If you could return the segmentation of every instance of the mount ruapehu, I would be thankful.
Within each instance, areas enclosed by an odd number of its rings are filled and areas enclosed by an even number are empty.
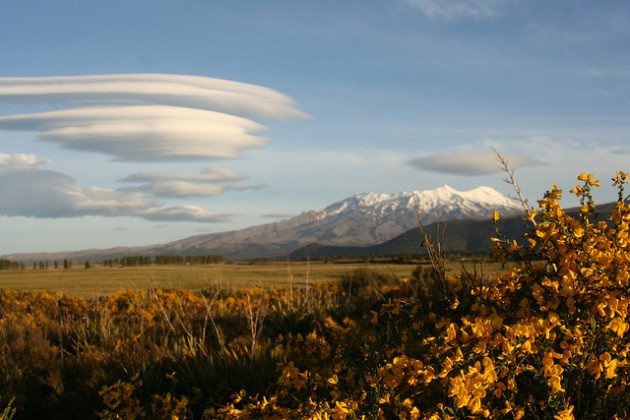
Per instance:
[[[67,258],[78,261],[107,259],[130,255],[185,255],[218,254],[234,260],[284,257],[297,250],[311,244],[330,246],[354,246],[359,247],[372,246],[392,239],[418,226],[418,219],[425,227],[437,222],[489,220],[492,210],[497,210],[505,217],[523,213],[521,205],[517,200],[505,196],[490,187],[481,187],[468,191],[458,191],[445,185],[436,189],[390,194],[368,193],[357,194],[335,203],[319,211],[308,211],[289,219],[234,231],[197,235],[166,244],[137,247],[123,247],[100,250],[95,249],[69,252],[13,254],[4,257],[15,260],[51,260]]]

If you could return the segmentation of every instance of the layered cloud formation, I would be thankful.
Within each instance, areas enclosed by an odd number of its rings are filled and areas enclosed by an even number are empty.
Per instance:
[[[119,180],[120,182],[140,184],[140,185],[122,188],[121,190],[147,193],[157,197],[173,198],[192,197],[203,197],[219,195],[227,191],[257,190],[265,187],[260,185],[239,185],[234,183],[247,179],[246,175],[224,168],[209,168],[200,173],[171,173],[155,172],[135,173]]]
[[[57,143],[60,147],[71,150],[97,152],[112,156],[118,160],[133,161],[181,160],[237,157],[242,150],[264,146],[266,140],[250,133],[262,130],[263,126],[247,119],[227,114],[210,111],[159,105],[120,105],[70,109],[5,117],[0,117],[0,129],[27,131],[36,131],[40,139]]]
[[[149,199],[143,194],[117,190],[98,188],[80,188],[72,177],[56,171],[41,169],[37,166],[42,162],[33,155],[23,155],[1,154],[0,159],[0,216],[23,216],[41,218],[55,218],[93,215],[114,217],[121,216],[134,216],[153,221],[225,222],[229,216],[214,214],[194,205],[167,206]]]
[[[51,142],[66,150],[101,153],[118,161],[136,162],[189,161],[210,161],[239,157],[244,150],[261,147],[268,140],[256,134],[266,128],[257,120],[283,120],[307,117],[288,96],[261,86],[205,77],[152,74],[123,74],[113,75],[25,78],[0,78],[0,103],[24,105],[30,112],[0,117],[0,130],[35,132],[39,140]],[[156,200],[162,198],[172,199],[213,196],[232,191],[264,188],[259,185],[240,185],[247,175],[223,168],[211,168],[199,173],[190,172],[142,172],[131,174],[118,181],[133,185],[118,189],[80,188],[74,178],[56,171],[42,169],[37,166],[48,162],[30,154],[0,154],[0,215],[50,218],[92,215],[109,216],[135,216],[154,221],[225,222],[227,215],[218,215],[191,204],[168,206]]]
[[[78,101],[110,103],[148,103],[217,111],[230,114],[269,119],[287,119],[304,117],[306,114],[296,109],[290,97],[269,88],[221,79],[196,76],[160,74],[116,74],[114,75],[92,75],[88,76],[0,78],[0,99],[9,102],[40,102],[44,101],[57,104],[74,104]]]
[[[121,179],[120,182],[143,183],[152,183],[159,182],[180,181],[198,183],[215,183],[232,182],[246,180],[248,177],[244,174],[225,168],[208,168],[199,173],[186,173],[182,172],[178,173],[144,172],[131,174]]]
[[[66,149],[104,153],[119,160],[138,161],[202,159],[238,157],[242,150],[264,146],[266,139],[252,134],[265,128],[251,118],[280,119],[302,118],[307,115],[298,110],[289,97],[273,90],[259,86],[212,78],[172,75],[133,74],[117,75],[29,78],[0,78],[0,103],[54,104],[65,109],[0,117],[0,130],[36,131],[40,139],[53,142]]]

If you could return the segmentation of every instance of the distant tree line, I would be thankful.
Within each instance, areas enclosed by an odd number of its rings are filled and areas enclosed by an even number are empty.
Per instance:
[[[68,259],[64,259],[61,264],[55,259],[52,263],[52,267],[56,270],[61,268],[66,269],[71,269],[73,264],[72,261]],[[51,262],[47,261],[33,261],[32,269],[36,270],[37,269],[42,270],[46,270],[50,269]]]
[[[32,261],[32,270],[47,270],[51,268],[51,264],[55,270],[63,267],[63,269],[70,269],[72,266],[72,261],[65,258],[61,264],[56,260],[51,263],[50,261]],[[0,270],[4,270],[25,269],[27,265],[22,261],[14,261],[6,259],[0,259]]]
[[[13,261],[6,259],[0,259],[0,270],[7,270],[24,269],[25,267],[24,263],[23,262]]]
[[[192,256],[174,255],[158,255],[154,257],[138,255],[136,256],[128,256],[120,258],[110,259],[102,261],[102,265],[110,267],[125,267],[154,265],[191,265],[214,264],[224,262],[225,258],[219,255],[196,255]]]
[[[225,261],[224,257],[220,255],[196,255],[192,256],[172,255],[159,255],[155,257],[154,263],[157,265],[186,264],[194,265],[205,264],[213,264],[220,263]]]
[[[159,255],[154,257],[138,255],[112,259],[102,260],[101,264],[106,267],[126,267],[156,265],[194,265],[213,264],[225,262],[225,258],[219,255],[196,255],[192,256],[174,255]],[[52,268],[57,270],[62,268],[66,270],[73,268],[73,262],[69,259],[65,259],[60,262],[56,260],[52,261],[32,261],[32,270],[48,270]],[[24,262],[0,259],[0,270],[8,270],[25,269],[26,266]],[[86,269],[92,268],[93,264],[89,261],[85,261],[83,265]]]

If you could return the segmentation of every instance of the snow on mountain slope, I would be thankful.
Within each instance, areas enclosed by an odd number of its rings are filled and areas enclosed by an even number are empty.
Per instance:
[[[357,194],[344,200],[331,205],[316,214],[318,220],[350,213],[356,211],[368,213],[377,217],[386,217],[392,213],[407,212],[417,212],[424,219],[422,223],[430,223],[436,221],[445,212],[456,210],[461,210],[462,216],[473,218],[488,216],[487,210],[504,210],[509,212],[517,211],[521,208],[519,202],[503,195],[490,187],[481,187],[468,191],[460,192],[447,185],[430,190],[386,194],[370,193]]]
[[[506,216],[521,211],[520,202],[505,196],[490,187],[481,187],[468,191],[461,192],[445,185],[436,189],[392,194],[368,193],[357,194],[331,205],[320,211],[307,211],[293,218],[273,223],[252,227],[237,231],[196,236],[172,243],[165,246],[182,249],[192,247],[217,251],[233,247],[240,247],[246,244],[283,244],[282,248],[290,249],[314,242],[333,245],[370,245],[385,241],[417,226],[417,216],[424,226],[437,221],[489,218],[493,210],[497,210]]]
[[[504,217],[522,212],[519,202],[503,195],[488,186],[461,192],[445,185],[436,189],[392,194],[369,193],[357,194],[329,206],[320,211],[308,211],[289,219],[235,231],[199,235],[162,245],[128,248],[117,248],[106,250],[89,250],[60,253],[38,254],[14,254],[9,257],[18,260],[48,260],[68,258],[81,261],[120,257],[124,255],[199,254],[213,253],[223,255],[231,259],[244,259],[282,257],[299,248],[312,243],[327,245],[354,245],[358,246],[373,245],[389,240],[417,226],[417,216],[424,226],[440,221],[490,218],[493,210],[498,210]]]

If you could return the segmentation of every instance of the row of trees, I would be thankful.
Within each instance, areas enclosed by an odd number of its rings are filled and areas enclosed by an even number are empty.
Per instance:
[[[213,264],[224,262],[225,258],[219,255],[204,255],[192,256],[174,255],[142,256],[130,256],[113,259],[108,259],[101,262],[102,265],[108,267],[126,267],[156,265],[190,265]],[[52,261],[34,261],[32,264],[32,270],[48,270],[52,268],[56,270],[61,268],[66,269],[70,269],[74,265],[70,259],[65,259],[61,262],[56,260]],[[9,270],[26,269],[25,262],[14,261],[6,259],[0,259],[0,270]],[[86,261],[83,266],[87,269],[92,267],[91,261]]]
[[[13,261],[6,259],[0,259],[0,270],[7,270],[12,269],[10,270],[19,269],[23,269],[25,268],[24,263],[15,261]]]
[[[121,258],[103,260],[102,265],[110,267],[127,267],[136,266],[159,265],[189,265],[212,264],[220,263],[225,261],[225,258],[219,255],[197,255],[193,256],[173,255],[159,255],[154,257],[138,255],[139,256],[129,256]]]
[[[14,261],[6,259],[0,259],[0,270],[15,270],[19,269],[23,270],[26,269],[26,263],[19,261]],[[51,263],[48,261],[33,261],[32,266],[33,270],[47,270],[51,268]],[[61,265],[57,260],[52,262],[52,266],[54,269],[58,269],[62,267],[65,269],[68,269],[72,267],[72,263],[69,259],[64,259]]]
[[[159,255],[155,257],[154,263],[157,265],[187,264],[193,265],[204,264],[214,264],[224,262],[225,258],[220,255],[196,255],[192,256],[172,255]]]
[[[66,269],[70,269],[73,265],[72,261],[68,259],[64,259],[61,264],[55,259],[52,263],[52,267],[55,269],[59,269],[61,268]],[[50,261],[34,261],[32,266],[34,270],[38,269],[42,270],[46,270],[50,269]],[[19,263],[23,266],[25,264]]]

